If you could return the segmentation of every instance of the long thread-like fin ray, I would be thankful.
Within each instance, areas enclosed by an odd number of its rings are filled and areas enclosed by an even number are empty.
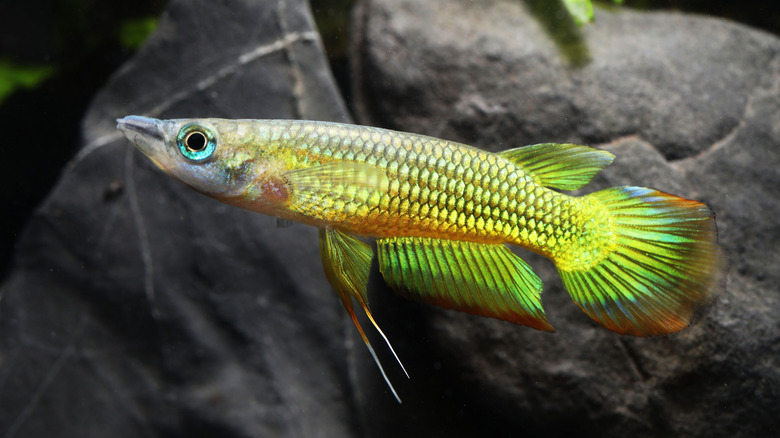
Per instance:
[[[553,331],[541,306],[541,282],[524,261],[515,255],[505,245],[478,243],[414,237],[401,237],[377,240],[380,271],[391,286],[406,297],[444,307],[505,320],[542,330]]]
[[[399,403],[403,403],[389,379],[381,363],[356,316],[349,296],[341,295],[342,302],[358,331],[362,339],[380,372],[384,380],[394,396]]]
[[[588,184],[593,177],[612,162],[614,155],[607,151],[595,149],[587,146],[571,144],[544,143],[507,150],[499,153],[500,156],[521,166],[524,170],[537,179],[539,185],[564,190],[576,190]]]
[[[569,269],[565,266],[559,266],[559,273],[573,300],[592,318],[604,326],[619,333],[645,336],[675,332],[687,326],[695,309],[712,295],[722,278],[725,270],[725,256],[716,242],[716,231],[713,214],[705,205],[647,188],[635,187],[616,187],[589,195],[605,208],[610,217],[613,243],[609,253],[592,265]]]
[[[326,276],[333,287],[339,295],[344,306],[352,319],[362,338],[378,367],[383,377],[399,403],[402,402],[388,378],[374,350],[357,319],[352,304],[353,297],[357,301],[372,324],[383,339],[406,376],[409,378],[409,374],[385,334],[380,328],[368,307],[367,286],[373,252],[369,245],[353,237],[334,229],[320,229],[320,251]]]
[[[385,334],[381,329],[375,320],[368,307],[361,304],[361,306],[367,316],[374,327],[384,340],[390,351],[393,355],[402,370],[408,379],[410,377],[405,367],[396,353],[389,340]]]

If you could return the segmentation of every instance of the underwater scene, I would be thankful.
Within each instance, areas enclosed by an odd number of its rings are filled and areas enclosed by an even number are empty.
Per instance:
[[[772,437],[780,427],[780,226],[780,10],[759,2],[532,0],[144,0],[130,5],[90,2],[31,2],[8,5],[0,41],[0,103],[5,140],[0,302],[0,433],[4,437],[98,436],[221,437]]]

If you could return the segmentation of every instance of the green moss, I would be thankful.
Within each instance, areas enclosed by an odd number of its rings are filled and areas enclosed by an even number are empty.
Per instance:
[[[576,23],[580,25],[587,23],[593,20],[593,6],[590,0],[563,0],[563,4]]]
[[[136,49],[141,46],[146,39],[150,36],[157,26],[158,22],[157,17],[147,17],[145,18],[138,18],[125,20],[121,25],[119,31],[119,41],[122,46],[129,49]]]
[[[582,25],[593,21],[594,16],[592,0],[562,0],[563,5],[574,20],[577,25]],[[612,3],[617,4],[622,4],[624,0],[612,0]]]
[[[54,72],[55,68],[49,65],[25,65],[19,64],[7,59],[0,59],[0,104],[11,94],[16,90],[20,88],[33,88],[49,78]]]

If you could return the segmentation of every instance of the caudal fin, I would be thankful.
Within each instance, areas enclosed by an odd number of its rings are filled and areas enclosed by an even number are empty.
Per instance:
[[[565,271],[559,266],[559,272],[566,288],[579,307],[595,320],[607,328],[619,333],[640,336],[648,336],[676,332],[688,326],[694,310],[713,294],[720,283],[725,271],[725,255],[716,242],[717,234],[713,213],[706,205],[647,188],[637,187],[616,187],[588,195],[603,204],[611,215],[613,245],[611,252],[596,264],[585,269]]]

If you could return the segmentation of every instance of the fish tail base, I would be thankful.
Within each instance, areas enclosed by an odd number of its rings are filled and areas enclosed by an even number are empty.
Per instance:
[[[581,266],[574,269],[557,266],[564,285],[577,305],[593,319],[612,331],[637,336],[648,336],[676,332],[688,326],[694,311],[720,287],[727,259],[717,243],[717,232],[713,213],[706,205],[647,188],[637,187],[617,187],[587,195],[606,209],[609,215],[610,241],[607,253],[591,266]]]

